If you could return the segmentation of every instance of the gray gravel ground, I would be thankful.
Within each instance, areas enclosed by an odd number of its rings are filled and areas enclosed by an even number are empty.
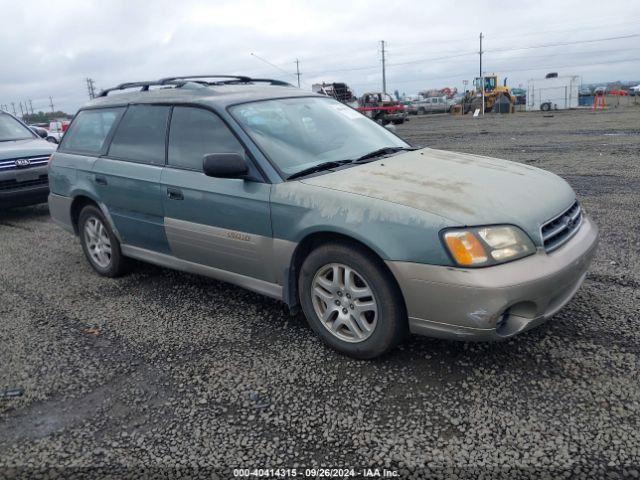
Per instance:
[[[384,358],[367,362],[351,360],[324,348],[301,318],[290,318],[276,301],[216,281],[141,264],[127,277],[114,280],[97,277],[87,264],[77,241],[50,222],[46,205],[0,213],[0,387],[23,387],[23,397],[0,401],[0,477],[38,478],[36,473],[48,471],[49,476],[92,478],[130,474],[140,478],[190,476],[233,478],[233,467],[251,468],[362,467],[391,468],[402,478],[638,478],[640,470],[640,349],[640,107],[593,113],[585,111],[523,114],[477,119],[438,115],[414,118],[397,132],[417,144],[502,157],[552,170],[568,180],[602,231],[600,249],[587,281],[574,300],[548,324],[503,343],[470,344],[415,337]]]

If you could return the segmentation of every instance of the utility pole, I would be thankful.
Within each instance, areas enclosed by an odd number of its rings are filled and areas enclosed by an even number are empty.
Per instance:
[[[19,103],[19,105],[21,113],[21,118],[25,117],[24,116],[24,112],[22,102],[21,100]]]
[[[29,108],[31,112],[31,115],[34,115],[34,112],[32,104],[32,101],[33,100],[29,99],[29,107],[31,108]]]
[[[14,116],[17,116],[16,108],[15,107],[15,103],[13,102],[11,102],[13,113]]]
[[[483,35],[481,31],[479,38],[480,43],[479,58],[479,77],[481,82],[482,96],[482,115],[486,114],[485,113],[485,84],[483,72],[482,67],[482,57],[483,53],[482,46]]]
[[[299,60],[297,59],[295,61],[296,65],[296,69],[297,83],[299,89],[300,87],[300,78],[301,74],[299,68]]]
[[[49,98],[50,102],[51,112],[54,113],[54,105],[51,95]]]
[[[90,99],[94,99],[96,95],[95,94],[95,84],[94,80],[90,78],[86,78],[87,90],[88,88],[88,94]]]
[[[386,74],[385,45],[385,41],[381,39],[381,45],[382,67],[382,88],[383,94],[386,94]]]

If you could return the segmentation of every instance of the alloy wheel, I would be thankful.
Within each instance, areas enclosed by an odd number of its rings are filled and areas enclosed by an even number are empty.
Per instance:
[[[111,242],[107,230],[101,220],[94,216],[90,216],[85,223],[84,230],[84,237],[88,252],[95,264],[102,268],[108,268],[111,261],[112,252]]]
[[[352,343],[359,343],[370,337],[374,332],[378,319],[378,312],[377,303],[373,291],[362,275],[352,268],[344,264],[338,263],[330,263],[317,270],[312,282],[312,302],[316,315],[326,329],[333,335],[341,340]]]

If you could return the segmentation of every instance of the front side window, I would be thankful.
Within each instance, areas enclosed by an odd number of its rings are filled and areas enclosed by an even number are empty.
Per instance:
[[[0,112],[0,141],[6,141],[30,139],[34,138],[34,134],[26,127],[14,118],[9,115]]]
[[[111,157],[137,162],[163,165],[165,157],[165,143],[167,123],[170,107],[154,105],[135,105],[129,107],[117,128],[107,154]]]
[[[409,145],[383,127],[351,108],[333,99],[314,97],[303,97],[261,101],[236,105],[230,109],[232,114],[279,170],[287,176],[324,162],[356,159],[375,150],[387,147],[407,148]]]
[[[85,153],[97,155],[101,153],[104,146],[105,140],[118,119],[124,110],[124,107],[119,108],[86,110],[81,111],[77,114],[68,131],[63,138],[59,150],[63,151],[65,150]]]
[[[243,147],[226,125],[217,115],[204,109],[189,107],[174,107],[172,115],[169,136],[168,165],[193,170],[202,171],[204,155],[215,153],[244,153]]]

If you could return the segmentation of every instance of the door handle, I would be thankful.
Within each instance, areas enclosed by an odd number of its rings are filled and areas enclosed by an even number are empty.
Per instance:
[[[107,185],[108,183],[106,178],[102,176],[96,175],[95,178],[95,183],[99,185]]]
[[[167,188],[167,195],[169,199],[174,200],[183,200],[184,196],[181,190],[176,188],[172,188],[171,187]]]

